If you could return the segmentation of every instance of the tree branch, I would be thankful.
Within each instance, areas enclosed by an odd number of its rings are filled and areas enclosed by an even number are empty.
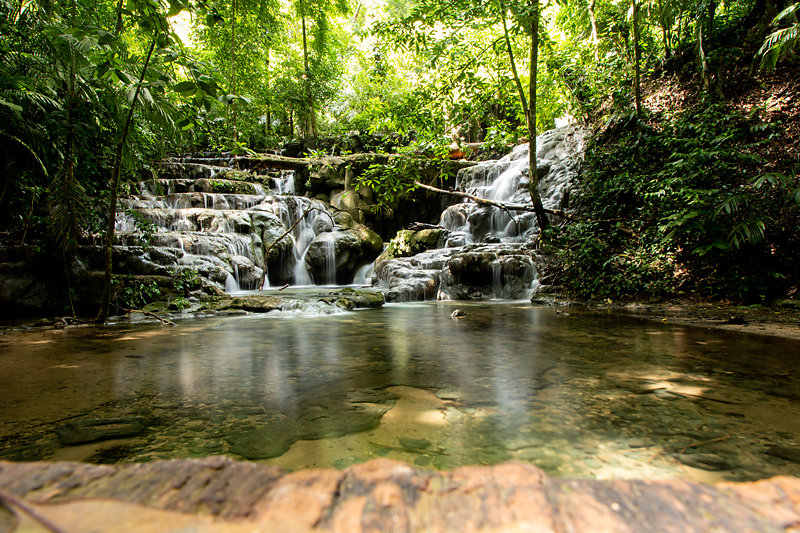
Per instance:
[[[156,319],[167,325],[172,326],[177,325],[173,322],[154,313],[141,309],[136,310],[123,307],[117,304],[114,304],[118,309],[127,313],[140,312],[146,315]]]
[[[453,191],[441,189],[415,181],[416,186],[430,191],[452,196],[466,199],[481,206],[485,206],[498,208],[508,212],[511,211],[521,211],[535,213],[535,208],[529,205],[504,203],[486,199],[468,193],[457,191]],[[545,212],[574,222],[581,221],[581,219],[568,215],[562,210],[544,209]]]

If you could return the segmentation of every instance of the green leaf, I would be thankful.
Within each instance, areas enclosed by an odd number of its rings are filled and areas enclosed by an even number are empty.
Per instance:
[[[198,89],[197,85],[192,81],[186,81],[180,82],[172,86],[172,90],[176,92],[190,96],[196,93]]]
[[[1,98],[0,99],[0,105],[2,105],[9,108],[13,111],[18,113],[23,111],[22,107],[16,104],[7,101]]]
[[[125,84],[132,84],[133,80],[129,75],[122,71],[118,69],[114,69],[114,72],[118,80]]]

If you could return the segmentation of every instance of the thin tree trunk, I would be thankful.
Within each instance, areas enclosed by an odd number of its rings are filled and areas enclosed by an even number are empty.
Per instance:
[[[231,94],[235,95],[237,94],[236,77],[236,71],[237,67],[236,62],[236,51],[235,47],[236,39],[236,27],[237,5],[237,0],[232,0],[232,18],[231,41],[230,51],[231,59]],[[233,138],[234,142],[238,142],[237,113],[237,104],[235,99],[231,103],[231,110],[233,134]]]
[[[712,0],[709,0],[707,5],[708,23],[708,32],[707,39],[709,43],[713,42],[714,34],[714,29],[715,13],[717,6],[716,2]]]
[[[303,7],[303,12],[301,17],[302,27],[303,50],[304,68],[304,90],[307,110],[306,111],[304,136],[316,136],[313,105],[310,87],[310,73],[307,40],[307,33],[305,11]]]
[[[115,227],[118,198],[118,190],[120,178],[123,151],[129,131],[138,97],[156,44],[156,39],[154,36],[146,58],[120,138],[116,146],[111,178],[111,186],[108,217],[109,216],[104,247],[104,264],[105,268],[103,292],[97,318],[97,322],[104,322],[107,317],[110,303],[112,267],[113,242],[115,233]]]
[[[591,39],[594,46],[594,57],[595,61],[599,61],[599,35],[597,25],[595,7],[596,0],[589,0],[588,6],[588,10],[590,18],[591,28]]]
[[[116,9],[116,17],[117,15],[116,24],[114,35],[119,36],[122,32],[124,28],[123,16],[124,2],[126,0],[119,0]]]
[[[700,72],[704,91],[709,92],[711,85],[708,69],[708,64],[706,55],[704,49],[702,24],[698,22],[696,31],[697,37],[698,56],[700,64]]]
[[[270,81],[270,61],[269,48],[266,51],[266,73],[267,79],[264,81],[266,82],[267,94],[271,94]],[[266,134],[268,138],[271,131],[271,101],[269,98],[267,101],[266,118]]]
[[[529,109],[528,105],[518,72],[510,40],[507,24],[506,11],[506,7],[503,0],[499,0],[503,26],[505,44],[513,76],[513,80],[516,86],[519,96],[524,115],[528,120],[529,114]]]
[[[530,70],[529,95],[529,115],[528,119],[529,141],[529,193],[539,227],[543,232],[549,225],[549,221],[543,207],[538,187],[537,154],[537,136],[536,113],[537,98],[536,94],[538,65],[539,0],[532,0],[533,15],[531,27]]]
[[[641,53],[638,18],[639,12],[639,5],[637,0],[632,0],[633,14],[633,33],[634,55],[634,88],[636,112],[637,119],[641,120],[642,116],[642,100],[640,80],[640,71]]]

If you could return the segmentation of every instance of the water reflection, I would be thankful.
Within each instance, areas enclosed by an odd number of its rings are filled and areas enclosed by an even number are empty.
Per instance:
[[[800,475],[800,360],[797,342],[609,318],[559,315],[551,309],[504,303],[423,303],[318,317],[281,318],[268,315],[197,320],[169,328],[142,326],[102,330],[16,333],[0,336],[0,458],[16,460],[59,459],[112,462],[223,454],[275,463],[287,468],[342,466],[382,455],[433,468],[451,468],[466,464],[491,464],[510,459],[528,460],[559,476],[648,477],[683,476],[701,479],[754,479],[779,474]],[[147,430],[123,438],[62,446],[52,429],[93,418],[132,417],[146,421]],[[456,320],[449,315],[458,306],[467,316]]]

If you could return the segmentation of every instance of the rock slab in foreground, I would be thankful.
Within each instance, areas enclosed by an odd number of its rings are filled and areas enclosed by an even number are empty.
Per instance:
[[[515,462],[489,467],[463,467],[450,472],[429,472],[387,459],[378,459],[343,470],[306,470],[288,474],[275,467],[215,457],[199,460],[181,460],[127,465],[103,466],[74,463],[0,463],[0,488],[27,499],[39,514],[55,522],[66,531],[83,531],[97,523],[104,524],[104,531],[176,531],[186,527],[193,531],[322,531],[350,532],[449,531],[591,531],[760,532],[800,530],[800,478],[779,477],[752,483],[708,485],[683,480],[629,481],[568,480],[552,478],[534,466]]]

